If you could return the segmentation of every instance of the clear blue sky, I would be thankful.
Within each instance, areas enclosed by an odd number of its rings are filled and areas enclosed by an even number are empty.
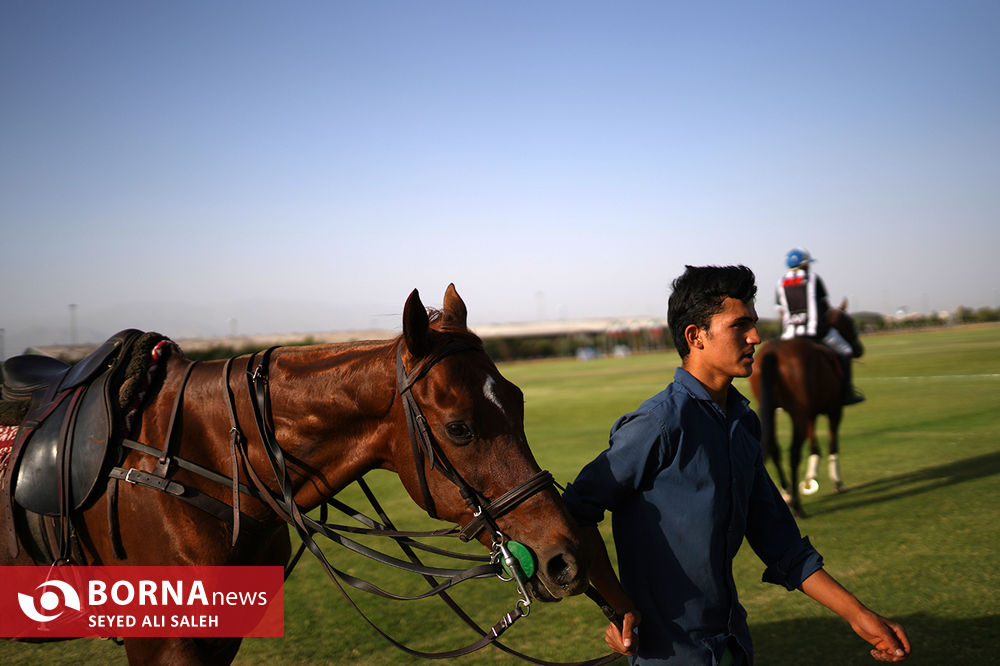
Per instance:
[[[847,296],[852,310],[933,310],[1000,305],[1000,4],[994,1],[694,2],[160,2],[5,0],[0,7],[0,327],[5,329],[7,356],[31,345],[69,341],[69,304],[74,304],[80,342],[132,326],[182,337],[230,333],[273,333],[398,326],[403,302],[413,287],[433,306],[453,280],[468,303],[472,324],[565,318],[663,314],[670,281],[688,264],[746,263],[759,275],[761,316],[774,316],[771,293],[788,248],[806,246],[835,299]]]

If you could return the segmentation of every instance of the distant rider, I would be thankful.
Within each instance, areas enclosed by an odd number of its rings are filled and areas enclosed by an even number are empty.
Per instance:
[[[865,397],[854,388],[852,381],[852,369],[853,351],[851,346],[836,329],[829,325],[827,317],[829,306],[826,289],[821,277],[809,271],[809,264],[814,261],[807,250],[796,248],[789,251],[786,257],[787,271],[777,284],[777,306],[783,321],[782,339],[807,338],[824,344],[833,350],[840,359],[844,377],[843,405],[851,405],[864,401]]]

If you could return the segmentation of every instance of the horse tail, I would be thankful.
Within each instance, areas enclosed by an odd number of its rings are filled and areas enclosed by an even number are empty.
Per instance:
[[[760,374],[761,387],[759,399],[759,404],[762,433],[761,441],[764,459],[775,455],[777,450],[775,436],[775,412],[776,408],[775,393],[777,389],[778,363],[778,357],[774,352],[768,351],[761,357]]]

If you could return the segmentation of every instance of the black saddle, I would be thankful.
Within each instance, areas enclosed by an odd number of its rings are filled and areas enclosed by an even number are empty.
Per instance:
[[[142,332],[134,329],[127,329],[115,335],[78,363],[71,365],[50,357],[27,355],[10,358],[4,365],[3,396],[30,399],[31,405],[19,433],[20,447],[16,441],[10,472],[14,474],[13,497],[17,504],[28,511],[49,516],[65,516],[67,512],[81,507],[90,497],[100,479],[115,432],[115,423],[119,409],[117,395],[126,353]]]
[[[36,391],[46,388],[60,379],[71,368],[69,364],[56,358],[42,355],[24,355],[11,358],[3,364],[3,373],[2,400],[17,400],[29,398]]]
[[[59,391],[77,387],[94,378],[99,371],[107,367],[108,362],[115,359],[125,343],[133,341],[141,332],[135,329],[126,329],[114,335],[80,361],[73,365],[49,356],[28,354],[12,357],[3,363],[3,399],[18,399],[38,396],[39,398],[52,397]]]

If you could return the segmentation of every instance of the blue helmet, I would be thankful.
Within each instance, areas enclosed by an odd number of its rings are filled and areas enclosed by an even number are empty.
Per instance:
[[[794,248],[787,253],[786,258],[786,264],[788,268],[796,268],[804,264],[811,263],[813,260],[808,251],[804,249]]]

